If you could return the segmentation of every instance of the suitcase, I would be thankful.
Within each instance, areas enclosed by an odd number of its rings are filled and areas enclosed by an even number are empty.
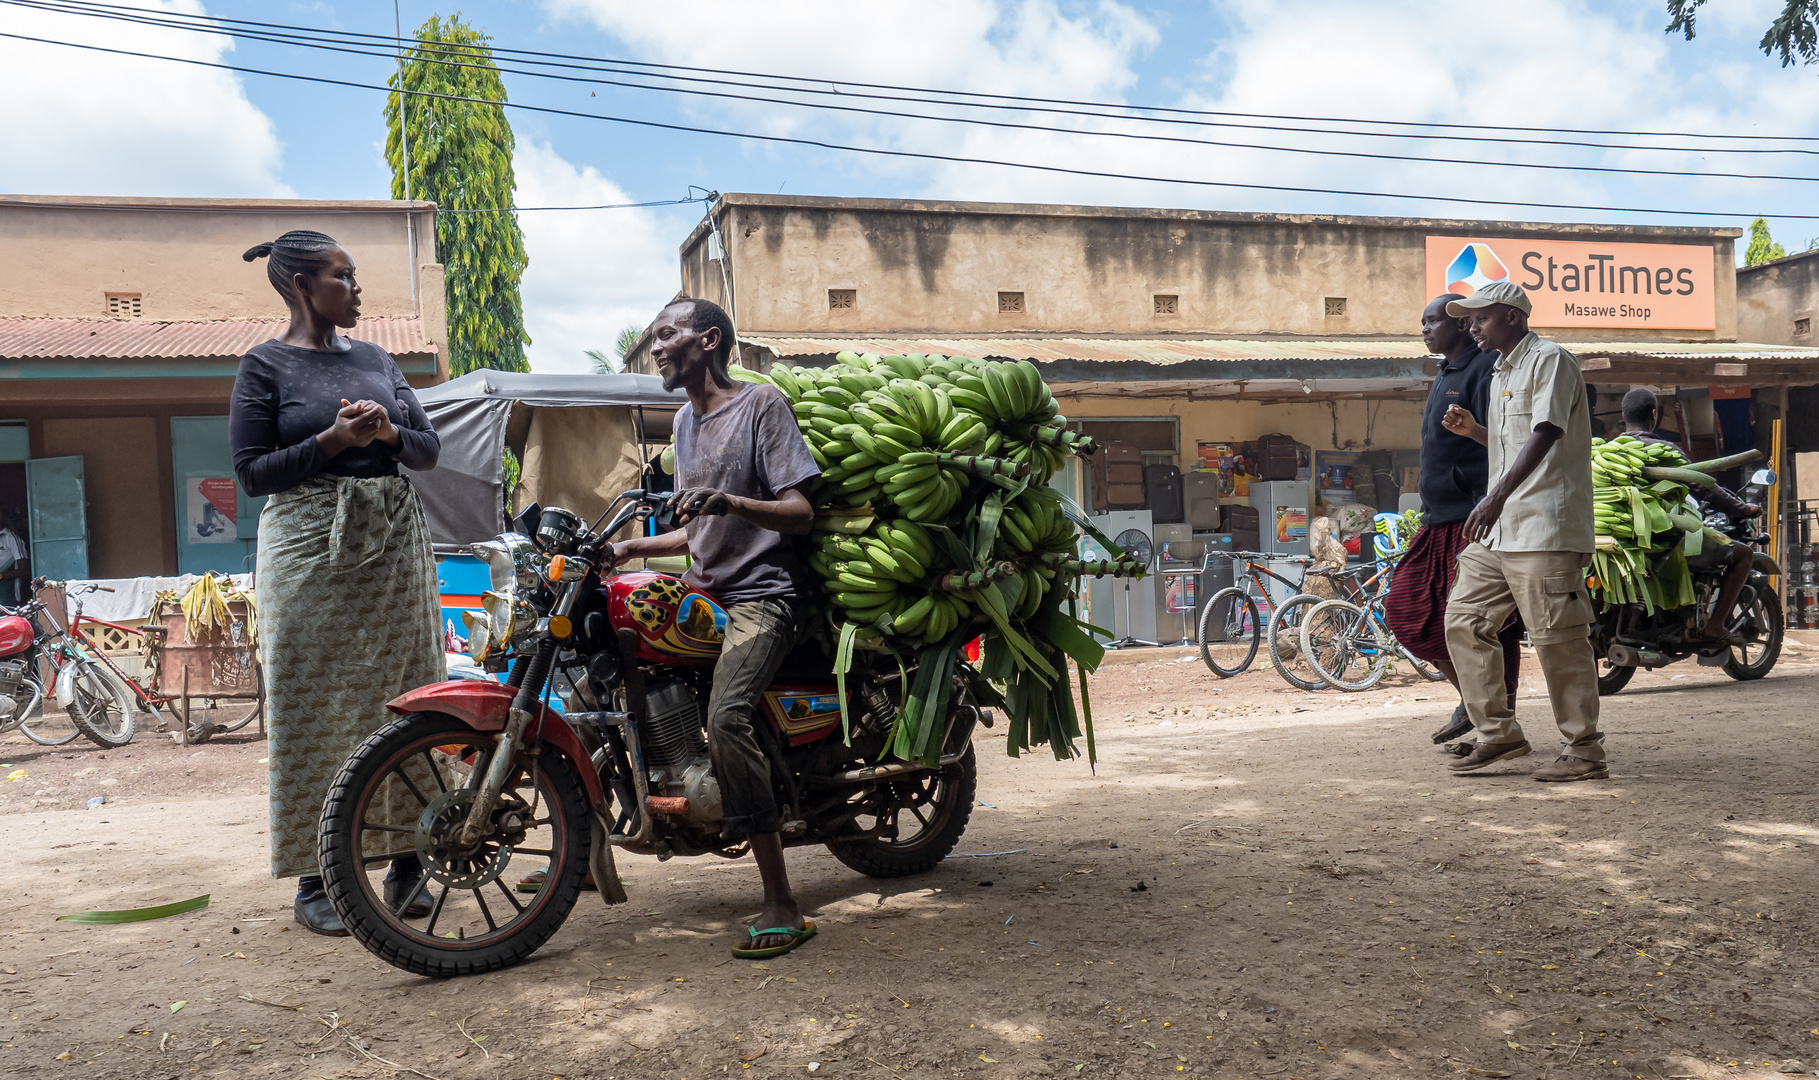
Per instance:
[[[1183,499],[1187,520],[1197,532],[1216,532],[1220,527],[1220,506],[1219,501],[1220,477],[1217,472],[1194,471],[1183,474]]]
[[[1145,508],[1146,495],[1144,485],[1139,484],[1109,484],[1104,488],[1107,510],[1136,510]]]
[[[1296,480],[1298,472],[1298,445],[1292,437],[1284,434],[1269,434],[1256,439],[1256,460],[1259,478],[1265,480]]]
[[[1222,518],[1221,505],[1217,499],[1210,498],[1187,499],[1186,513],[1188,522],[1196,532],[1215,532],[1220,530]]]
[[[1176,465],[1149,465],[1142,469],[1146,504],[1152,515],[1152,522],[1156,524],[1185,522],[1182,475]]]
[[[1098,512],[1113,508],[1108,496],[1108,490],[1115,485],[1135,485],[1140,488],[1143,484],[1141,451],[1127,444],[1112,442],[1101,446],[1091,459],[1093,490],[1093,511]]]

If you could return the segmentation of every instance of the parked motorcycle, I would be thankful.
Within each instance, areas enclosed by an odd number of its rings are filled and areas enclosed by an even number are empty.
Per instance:
[[[1599,693],[1606,696],[1622,691],[1639,668],[1651,670],[1696,655],[1702,665],[1720,666],[1734,679],[1745,681],[1762,678],[1772,669],[1779,656],[1786,628],[1781,602],[1769,579],[1783,572],[1770,555],[1758,550],[1753,558],[1752,571],[1734,609],[1729,628],[1741,634],[1747,643],[1738,647],[1691,638],[1719,591],[1723,569],[1692,571],[1697,603],[1648,613],[1642,604],[1614,605],[1598,614],[1591,634],[1599,661]],[[1758,549],[1769,539],[1749,520],[1735,521],[1721,513],[1706,515],[1704,526]],[[1758,469],[1740,495],[1744,501],[1761,505],[1768,488],[1777,481],[1773,470]]]
[[[614,571],[611,538],[632,521],[666,517],[665,494],[632,490],[607,509],[623,506],[604,529],[560,508],[528,507],[509,532],[474,548],[492,572],[483,615],[469,614],[469,654],[489,672],[510,671],[507,683],[455,680],[411,691],[389,705],[398,718],[366,739],[334,780],[321,820],[320,859],[327,893],[352,935],[383,960],[420,975],[448,976],[497,970],[526,959],[558,929],[576,902],[589,870],[608,905],[627,899],[614,867],[613,849],[660,857],[746,854],[748,844],[721,839],[721,796],[706,748],[705,705],[727,618],[715,600],[671,575]],[[792,653],[762,698],[757,734],[771,763],[785,846],[825,845],[838,860],[870,877],[891,878],[929,870],[951,851],[968,823],[977,782],[972,732],[992,716],[970,702],[965,678],[957,678],[938,767],[881,760],[915,660],[858,652],[846,680],[847,720],[829,655],[812,644]],[[395,856],[415,854],[427,873],[410,896],[387,895],[385,869]],[[566,712],[547,708],[559,692]]]
[[[40,631],[40,619],[50,623],[44,602],[34,599],[16,608],[0,607],[0,734],[16,729],[41,746],[62,746],[82,735],[107,749],[131,740],[135,707],[131,694],[92,657],[81,652],[53,621],[51,633]],[[63,711],[63,718],[45,714],[46,676],[51,682],[50,696]],[[79,588],[92,592],[103,587],[91,584]]]

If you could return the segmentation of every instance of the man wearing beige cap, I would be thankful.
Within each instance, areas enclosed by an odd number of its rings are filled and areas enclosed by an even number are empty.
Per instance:
[[[1531,752],[1504,691],[1502,650],[1497,636],[1513,608],[1521,613],[1547,685],[1555,720],[1566,744],[1560,757],[1533,773],[1535,780],[1559,782],[1608,778],[1598,718],[1596,663],[1587,635],[1593,616],[1584,576],[1594,548],[1589,405],[1578,361],[1568,351],[1528,330],[1531,302],[1518,284],[1500,280],[1446,306],[1447,314],[1467,319],[1470,332],[1482,349],[1497,351],[1484,426],[1456,406],[1448,410],[1443,426],[1487,446],[1491,487],[1465,521],[1468,545],[1460,555],[1458,576],[1446,608],[1446,637],[1468,714],[1479,734],[1473,752],[1449,766],[1455,772],[1473,772]]]

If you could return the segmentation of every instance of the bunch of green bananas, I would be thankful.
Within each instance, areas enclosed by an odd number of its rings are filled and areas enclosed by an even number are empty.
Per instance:
[[[1593,557],[1591,591],[1607,605],[1641,603],[1651,614],[1655,608],[1671,609],[1694,603],[1696,598],[1686,558],[1698,553],[1703,543],[1728,543],[1720,533],[1707,538],[1701,517],[1684,505],[1690,486],[1712,486],[1711,472],[1756,459],[1755,451],[1691,465],[1671,444],[1644,441],[1626,433],[1610,440],[1592,439],[1593,500],[1596,547]]]

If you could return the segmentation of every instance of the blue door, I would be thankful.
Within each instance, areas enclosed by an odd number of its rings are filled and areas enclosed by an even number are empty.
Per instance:
[[[172,455],[178,536],[178,573],[197,574],[212,570],[219,574],[242,574],[254,570],[258,516],[266,499],[247,497],[241,492],[234,476],[226,416],[172,417]]]
[[[29,519],[31,572],[33,576],[57,580],[86,579],[89,573],[85,497],[82,456],[30,459],[25,462]]]

